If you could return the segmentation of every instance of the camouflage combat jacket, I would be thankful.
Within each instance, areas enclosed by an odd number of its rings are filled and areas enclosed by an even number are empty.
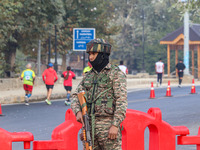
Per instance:
[[[116,66],[114,66],[109,63],[100,73],[93,69],[91,71],[87,73],[78,86],[75,93],[72,96],[72,100],[71,107],[74,113],[77,114],[77,112],[81,111],[81,109],[77,96],[78,93],[83,90],[85,91],[85,96],[87,103],[89,116],[91,113],[95,114],[95,117],[112,117],[113,119],[112,124],[118,127],[125,117],[127,106],[127,100],[126,75]],[[92,103],[94,103],[94,110],[91,110]]]

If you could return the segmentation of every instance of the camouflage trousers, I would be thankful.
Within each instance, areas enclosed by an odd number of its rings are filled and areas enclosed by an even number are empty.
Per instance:
[[[108,138],[108,132],[112,124],[112,118],[108,117],[96,117],[95,120],[95,129],[94,142],[94,146],[93,150],[122,150],[121,146],[122,144],[122,138],[120,126],[119,128],[117,138],[113,140]]]

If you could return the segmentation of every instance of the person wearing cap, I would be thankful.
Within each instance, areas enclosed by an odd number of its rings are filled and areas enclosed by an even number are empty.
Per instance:
[[[164,62],[163,64],[161,57],[158,62],[155,63],[155,70],[157,74],[157,88],[160,80],[160,87],[162,84],[162,79],[164,72]]]
[[[83,76],[92,69],[92,66],[88,60],[88,66],[84,68],[83,72]]]
[[[21,77],[21,81],[22,79],[24,84],[23,85],[25,92],[25,105],[29,105],[29,98],[30,98],[32,94],[33,86],[35,78],[35,74],[33,70],[31,70],[31,63],[28,63],[26,66],[27,69],[22,72]]]
[[[128,69],[127,68],[123,63],[123,61],[120,61],[120,65],[118,66],[120,69],[124,74],[128,74]]]
[[[64,87],[67,92],[67,100],[65,100],[65,105],[70,105],[71,104],[70,97],[71,92],[72,88],[72,79],[76,79],[75,73],[72,71],[71,72],[71,68],[69,65],[67,68],[67,71],[64,71],[61,76],[62,77],[64,78],[64,82],[63,83]]]
[[[180,89],[182,81],[184,73],[185,65],[184,65],[182,60],[180,58],[179,63],[176,64],[176,68],[178,73],[179,80],[179,84],[178,86]]]
[[[118,66],[109,64],[109,58],[111,50],[111,46],[108,42],[103,39],[95,39],[87,43],[87,48],[86,52],[89,54],[88,58],[93,68],[85,75],[77,88],[75,93],[73,93],[71,107],[73,111],[76,116],[77,121],[82,122],[83,119],[81,111],[81,107],[77,95],[80,91],[85,91],[85,95],[84,95],[88,109],[89,123],[91,127],[91,134],[92,144],[94,149],[121,150],[122,140],[121,130],[120,125],[125,118],[127,106],[127,90],[126,75],[120,70]]]
[[[48,69],[45,70],[42,75],[43,80],[46,85],[47,91],[47,99],[44,101],[49,105],[51,105],[51,101],[50,100],[52,92],[54,85],[55,82],[57,81],[58,77],[56,72],[53,68],[53,64],[51,63],[48,64]]]

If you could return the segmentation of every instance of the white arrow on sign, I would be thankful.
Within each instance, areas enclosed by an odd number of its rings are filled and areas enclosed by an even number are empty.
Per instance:
[[[77,29],[77,39],[79,39],[78,36],[79,35],[79,31]]]

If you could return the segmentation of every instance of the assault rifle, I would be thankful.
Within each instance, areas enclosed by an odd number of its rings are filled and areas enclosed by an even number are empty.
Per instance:
[[[82,91],[78,94],[78,98],[82,109],[82,113],[84,125],[83,129],[82,127],[83,138],[85,142],[85,146],[86,150],[92,150],[92,142],[90,134],[91,128],[89,124],[89,119],[87,107],[86,100],[84,96],[85,92],[86,91]]]

